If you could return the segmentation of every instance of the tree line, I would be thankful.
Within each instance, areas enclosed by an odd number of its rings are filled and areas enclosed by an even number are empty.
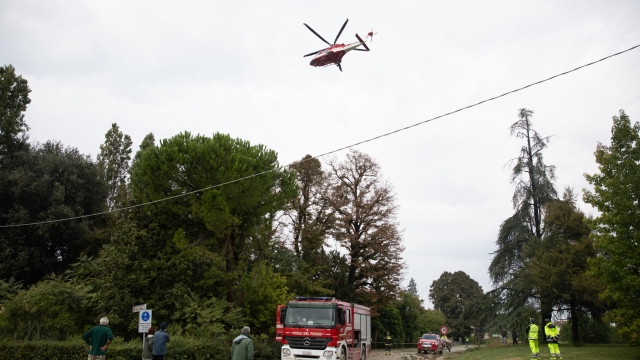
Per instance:
[[[519,155],[510,162],[514,213],[500,225],[489,273],[494,287],[487,293],[463,271],[446,272],[432,283],[429,294],[434,310],[424,308],[412,278],[407,289],[400,287],[404,268],[402,232],[397,221],[398,208],[392,185],[383,177],[379,164],[366,153],[352,150],[341,160],[333,158],[324,164],[308,155],[288,167],[281,166],[274,150],[217,132],[211,137],[184,132],[157,142],[152,132],[145,137],[134,154],[131,139],[114,123],[108,130],[96,160],[56,141],[30,142],[24,115],[30,100],[28,83],[11,65],[0,67],[0,227],[0,297],[0,337],[12,339],[61,339],[78,333],[106,314],[115,332],[127,338],[135,337],[137,321],[130,311],[132,305],[143,303],[154,309],[154,319],[171,322],[181,335],[224,340],[232,330],[248,324],[261,334],[274,334],[274,308],[294,295],[333,296],[372,307],[373,332],[379,337],[389,331],[397,342],[413,343],[422,332],[433,332],[446,323],[454,337],[506,328],[522,331],[529,318],[568,318],[573,342],[579,343],[597,335],[597,341],[610,341],[609,323],[615,323],[618,334],[631,343],[637,343],[640,326],[638,263],[640,128],[622,111],[613,118],[611,145],[598,144],[595,154],[600,173],[584,175],[594,190],[583,190],[583,200],[598,209],[598,217],[587,217],[577,206],[578,194],[570,187],[559,195],[555,185],[555,167],[544,163],[543,153],[552,138],[538,134],[532,126],[532,110],[521,109],[510,133],[524,142]]]
[[[562,339],[573,343],[625,341],[637,345],[640,341],[640,307],[637,301],[640,296],[640,249],[637,242],[640,237],[640,124],[632,122],[622,109],[613,119],[610,145],[597,144],[595,158],[599,172],[595,174],[583,174],[594,190],[583,189],[582,200],[599,211],[598,217],[586,216],[578,207],[578,193],[569,186],[559,195],[555,185],[555,166],[544,163],[544,152],[551,140],[551,136],[542,136],[532,126],[533,111],[523,108],[518,111],[518,119],[510,128],[511,135],[521,139],[523,143],[518,156],[508,161],[514,193],[511,200],[515,213],[500,224],[496,242],[497,248],[488,269],[493,288],[485,293],[476,281],[462,271],[445,272],[431,284],[429,295],[435,309],[443,312],[453,337],[482,337],[486,334],[499,334],[502,328],[517,332],[520,338],[526,338],[525,330],[531,317],[540,325],[546,318],[562,322]]]
[[[578,194],[569,186],[559,195],[555,185],[555,166],[545,164],[543,154],[552,137],[540,135],[532,126],[533,110],[519,109],[517,121],[510,128],[512,134],[523,141],[519,155],[508,163],[511,170],[511,182],[515,188],[512,200],[514,213],[500,225],[496,242],[497,247],[488,270],[494,289],[484,294],[479,294],[466,304],[463,314],[469,324],[498,333],[500,328],[515,329],[522,336],[529,318],[534,318],[540,324],[544,319],[568,320],[567,325],[562,327],[565,339],[579,345],[584,342],[610,342],[619,336],[627,342],[638,344],[640,337],[640,307],[636,301],[640,295],[640,252],[638,245],[640,218],[639,196],[640,152],[640,123],[632,124],[628,115],[622,110],[613,119],[611,134],[611,145],[598,144],[594,155],[599,173],[583,175],[594,190],[583,189],[582,199],[599,211],[599,216],[587,217],[577,206]]]
[[[273,338],[276,307],[296,295],[331,296],[372,307],[374,334],[392,331],[400,341],[421,331],[409,324],[414,319],[402,313],[398,324],[397,310],[427,313],[418,298],[400,287],[404,269],[402,235],[397,219],[398,206],[392,185],[384,178],[379,164],[369,155],[352,149],[342,160],[334,158],[325,164],[308,155],[287,168],[281,165],[274,150],[220,133],[207,136],[185,132],[159,141],[149,132],[134,154],[131,138],[113,122],[95,160],[73,148],[52,140],[42,143],[29,142],[25,112],[30,101],[28,82],[11,65],[0,67],[0,226],[0,278],[0,338],[25,340],[60,339],[76,335],[106,315],[114,332],[128,339],[136,337],[137,318],[131,314],[131,306],[144,303],[153,311],[154,320],[169,322],[175,334],[212,339],[227,338],[232,330],[248,325],[258,334]]]

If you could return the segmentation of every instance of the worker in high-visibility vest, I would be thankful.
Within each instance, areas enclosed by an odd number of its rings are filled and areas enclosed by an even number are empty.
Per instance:
[[[451,346],[452,342],[448,338],[446,335],[447,334],[443,334],[440,339],[441,339],[444,345],[444,347],[450,351],[451,351]]]
[[[545,333],[551,355],[551,359],[562,359],[562,355],[560,353],[558,344],[559,334],[559,328],[548,319],[545,319],[546,324],[544,330],[545,328]]]
[[[528,337],[530,348],[532,352],[532,360],[540,359],[539,345],[538,340],[538,327],[535,323],[535,319],[530,318],[530,324],[527,329]]]
[[[390,333],[387,332],[387,335],[385,339],[385,355],[391,355],[392,337],[391,339]]]

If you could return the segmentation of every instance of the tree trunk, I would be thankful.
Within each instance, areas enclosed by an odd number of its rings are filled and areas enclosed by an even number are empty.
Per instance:
[[[579,321],[577,316],[575,300],[573,296],[572,295],[570,302],[570,314],[572,325],[572,334],[573,342],[576,346],[580,343],[579,336],[578,325],[578,321]]]
[[[231,274],[235,271],[235,267],[234,254],[236,245],[235,236],[231,233],[227,233],[225,236],[225,246],[227,253],[225,264],[225,269],[227,274]],[[235,294],[234,290],[235,284],[233,277],[231,277],[229,281],[228,280],[226,299],[230,304],[233,304],[235,299]],[[231,308],[229,306],[226,310],[226,312],[230,312]]]
[[[538,182],[535,176],[534,164],[533,157],[533,151],[531,143],[531,138],[529,124],[528,119],[526,123],[527,141],[527,164],[532,195],[533,205],[535,236],[539,239],[541,239],[542,232],[541,231],[541,222],[540,205],[538,200],[537,191],[537,186]]]

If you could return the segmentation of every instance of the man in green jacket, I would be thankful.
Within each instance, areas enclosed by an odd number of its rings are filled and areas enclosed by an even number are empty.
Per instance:
[[[246,325],[241,331],[241,335],[240,335],[234,339],[232,344],[231,351],[231,360],[254,360],[254,346],[251,338],[250,337],[250,328]]]
[[[107,347],[113,339],[113,333],[107,326],[109,321],[106,317],[100,318],[100,325],[94,327],[81,336],[89,347],[89,353],[88,360],[105,360]]]

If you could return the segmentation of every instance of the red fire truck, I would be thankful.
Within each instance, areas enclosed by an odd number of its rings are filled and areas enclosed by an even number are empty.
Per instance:
[[[329,297],[308,297],[296,296],[294,300],[289,301],[286,305],[279,305],[277,310],[276,323],[276,341],[283,343],[280,360],[314,359],[329,360],[366,360],[370,357],[371,334],[371,322],[370,309],[364,306],[348,303]]]

